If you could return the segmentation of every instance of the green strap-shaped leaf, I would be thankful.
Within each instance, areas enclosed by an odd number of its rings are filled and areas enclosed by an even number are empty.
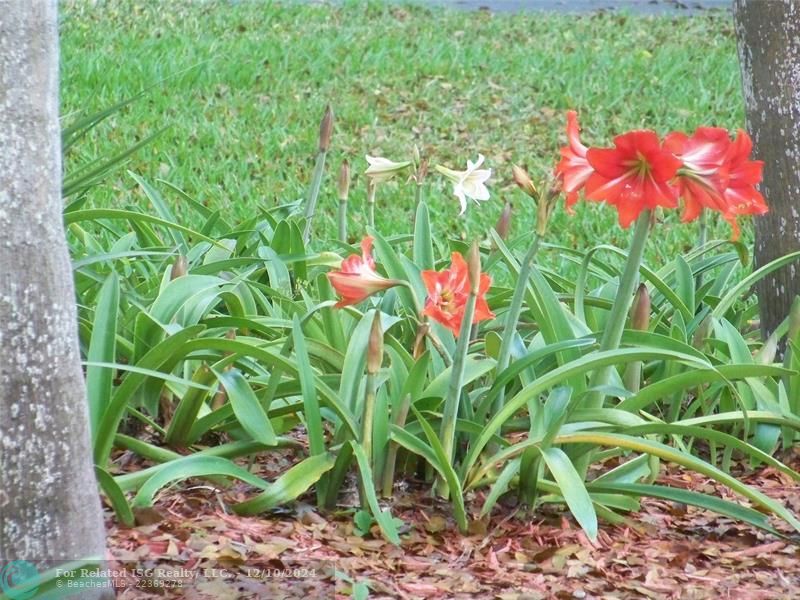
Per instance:
[[[540,449],[543,459],[559,487],[560,492],[574,517],[590,539],[595,541],[598,531],[597,517],[591,499],[582,479],[578,473],[567,455],[559,448],[552,447],[544,449]]]
[[[130,527],[134,525],[135,521],[133,513],[129,504],[122,490],[115,480],[106,470],[99,467],[95,467],[95,473],[99,484],[103,492],[107,496],[118,519],[126,526]]]
[[[618,404],[617,408],[633,412],[641,410],[661,399],[682,391],[708,383],[740,380],[749,377],[761,377],[791,375],[793,371],[770,365],[746,364],[731,364],[727,365],[721,365],[711,368],[695,368],[689,371],[672,376],[653,383],[644,388],[634,396],[626,399]]]
[[[214,245],[218,245],[217,241],[199,232],[177,224],[173,222],[150,215],[133,211],[117,209],[86,209],[82,210],[76,210],[65,213],[64,218],[65,226],[83,221],[95,221],[101,219],[123,220],[128,221],[132,224],[143,224],[148,223],[155,224],[179,231],[188,235],[194,240],[202,240],[210,243]]]
[[[416,212],[414,227],[414,232],[413,251],[414,263],[422,270],[433,270],[435,265],[432,238],[429,215],[427,205],[424,201],[419,203]]]
[[[450,499],[453,504],[455,518],[461,533],[467,534],[468,525],[462,485],[454,468],[448,459],[441,441],[429,423],[412,404],[410,407],[422,428],[436,460],[431,464],[446,482],[450,493]]]
[[[400,538],[392,518],[391,514],[388,509],[384,510],[380,507],[373,483],[373,475],[366,455],[363,449],[357,442],[351,441],[350,443],[360,471],[363,491],[372,514],[383,534],[388,541],[398,546],[400,545]]]
[[[237,368],[222,372],[214,371],[218,379],[225,389],[237,420],[246,432],[256,441],[268,445],[274,445],[276,441],[276,436],[269,419],[267,415],[247,381]]]
[[[94,443],[94,452],[95,464],[102,466],[106,465],[113,443],[113,439],[120,421],[132,396],[148,380],[148,376],[142,373],[130,372],[115,391],[102,417]],[[171,364],[176,355],[183,355],[182,351],[190,340],[206,328],[202,326],[194,326],[183,330],[163,341],[147,353],[135,366],[144,369],[160,370],[161,366],[166,363]]]
[[[168,204],[161,195],[158,190],[137,174],[129,170],[127,174],[137,182],[153,205],[159,216],[166,221],[178,222]],[[183,255],[188,254],[189,247],[184,237],[182,232],[176,229],[170,228],[169,231],[175,244],[180,250]]]
[[[100,290],[96,304],[91,337],[87,358],[89,362],[111,363],[115,362],[117,321],[119,309],[119,279],[116,272],[112,272],[107,278]],[[112,394],[114,370],[96,366],[88,366],[86,370],[86,381],[92,438],[95,439],[104,412]]]
[[[502,409],[493,416],[472,444],[463,464],[463,473],[467,473],[476,463],[481,452],[503,425],[533,398],[549,389],[563,384],[571,378],[609,365],[619,365],[638,360],[642,361],[654,359],[681,361],[696,368],[711,367],[708,363],[700,361],[694,357],[679,353],[655,349],[637,348],[625,348],[610,351],[593,353],[567,363],[541,376],[505,403]],[[471,478],[465,477],[465,482]]]
[[[190,387],[182,396],[169,423],[165,440],[169,444],[175,446],[187,446],[190,431],[208,395],[211,390],[197,387]],[[202,364],[195,372],[192,378],[192,383],[209,387],[214,381],[215,375],[207,365]],[[217,368],[223,367],[218,363]]]
[[[319,480],[321,476],[333,467],[335,460],[334,456],[328,453],[309,457],[289,469],[274,482],[268,485],[266,490],[253,498],[232,507],[237,514],[244,515],[254,515],[292,501],[307,490]]]
[[[587,486],[593,496],[596,492],[622,493],[637,497],[647,496],[699,507],[749,524],[780,537],[786,537],[771,526],[766,515],[756,510],[716,497],[694,491],[664,486],[632,483],[609,483],[594,481]]]
[[[202,477],[214,475],[219,475],[237,478],[258,488],[265,489],[270,486],[267,482],[227,459],[218,457],[195,454],[165,464],[154,473],[140,488],[132,503],[133,507],[138,508],[152,506],[155,495],[161,488],[173,482],[193,477]]]
[[[612,433],[586,432],[588,433],[574,433],[558,436],[553,442],[558,444],[579,443],[624,448],[653,455],[691,469],[729,487],[734,491],[772,512],[784,520],[798,531],[800,531],[800,520],[782,505],[761,492],[746,485],[734,477],[697,457],[652,440],[620,434]]]
[[[737,299],[759,281],[774,271],[790,263],[800,259],[800,251],[789,254],[779,258],[765,265],[746,277],[726,293],[714,309],[713,315],[718,318],[724,316],[727,311],[731,308]]]

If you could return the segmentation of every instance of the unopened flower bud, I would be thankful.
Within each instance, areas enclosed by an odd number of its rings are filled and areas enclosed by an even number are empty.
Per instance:
[[[534,199],[538,199],[538,193],[530,177],[526,171],[517,165],[512,165],[512,172],[515,183],[527,194]]]
[[[512,207],[511,203],[507,202],[504,207],[498,220],[494,228],[500,238],[506,240],[510,232],[511,225]]]
[[[170,280],[174,280],[178,278],[187,274],[188,269],[188,265],[187,256],[179,255],[175,260],[172,267],[170,275]]]
[[[649,326],[651,307],[651,299],[646,286],[643,282],[639,287],[635,295],[631,313],[631,325],[632,329],[642,331],[647,331]]]
[[[422,158],[420,162],[416,172],[414,176],[417,185],[422,185],[428,173],[429,167],[429,162],[427,158]]]
[[[212,410],[216,410],[224,406],[227,402],[228,397],[226,391],[224,387],[220,386],[219,390],[217,391],[212,400],[211,406]]]
[[[474,241],[469,251],[467,260],[469,281],[471,285],[471,293],[476,295],[479,293],[481,269],[481,261],[479,248],[477,242]]]
[[[383,359],[384,347],[384,342],[381,321],[381,312],[376,309],[369,337],[367,356],[367,374],[377,374],[380,369]]]
[[[320,124],[319,141],[319,148],[320,152],[326,152],[329,150],[333,129],[333,122],[334,118],[333,111],[330,105],[326,105],[325,112]]]
[[[395,162],[384,157],[367,155],[365,157],[369,166],[364,173],[369,179],[370,182],[381,183],[388,181],[413,164],[412,161]]]
[[[345,201],[348,199],[349,193],[349,189],[351,180],[350,169],[348,161],[346,159],[342,161],[340,169],[338,183],[338,196],[340,200]]]

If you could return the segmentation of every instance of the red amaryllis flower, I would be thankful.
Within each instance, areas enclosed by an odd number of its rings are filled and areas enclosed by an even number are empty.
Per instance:
[[[442,271],[423,271],[421,275],[428,292],[428,298],[422,314],[429,316],[451,330],[457,336],[459,334],[470,289],[470,284],[467,264],[460,253],[454,251],[450,268]],[[480,281],[473,322],[477,323],[494,317],[486,302],[485,295],[491,284],[491,277],[485,274],[480,274]]]
[[[746,132],[739,130],[736,139],[730,144],[725,159],[724,164],[728,177],[727,187],[724,192],[725,210],[723,214],[732,226],[734,239],[738,238],[739,230],[736,219],[738,215],[751,214],[763,214],[769,211],[762,195],[754,188],[762,180],[763,161],[754,161],[749,159],[752,149],[752,141]]]
[[[684,203],[684,208],[681,218],[684,223],[698,218],[704,208],[725,212],[724,192],[728,184],[728,175],[724,163],[730,144],[730,139],[726,130],[714,127],[699,127],[691,137],[681,132],[674,132],[667,135],[663,147],[670,151],[684,163],[678,170],[673,183],[678,186],[678,192]]]
[[[674,182],[678,185],[680,195],[684,201],[683,221],[693,221],[705,207],[720,212],[732,226],[734,239],[739,237],[738,215],[749,214],[763,214],[768,210],[762,196],[754,187],[761,181],[763,162],[750,160],[752,142],[747,134],[740,130],[735,140],[731,141],[726,130],[718,128],[698,128],[691,138],[676,132],[668,135],[664,145],[683,161],[683,165],[678,171]]]
[[[651,130],[636,130],[617,136],[614,140],[615,148],[590,148],[585,156],[594,171],[585,183],[585,195],[588,200],[604,201],[617,207],[620,225],[625,229],[638,217],[642,210],[655,208],[659,206],[674,208],[677,204],[677,191],[668,184],[682,163],[672,153],[662,148],[658,136]]]
[[[396,280],[388,279],[381,276],[375,271],[375,262],[371,253],[373,238],[367,235],[361,242],[362,256],[352,255],[342,261],[340,270],[327,273],[328,279],[336,291],[342,298],[335,306],[340,307],[357,304],[376,292],[390,288],[401,283]]]
[[[568,211],[577,202],[578,194],[590,176],[593,172],[593,168],[586,159],[587,147],[581,143],[579,135],[580,130],[577,118],[577,113],[571,109],[567,114],[567,131],[568,145],[562,148],[560,152],[562,157],[555,169],[555,175],[561,181],[563,189],[566,193],[566,204]]]

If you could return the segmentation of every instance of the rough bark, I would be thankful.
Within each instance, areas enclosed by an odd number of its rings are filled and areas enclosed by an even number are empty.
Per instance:
[[[60,131],[58,117],[58,41],[56,0],[4,0],[0,5],[0,269],[0,481],[0,560],[24,559],[38,565],[51,567],[58,561],[105,555],[105,534],[90,449],[87,403],[78,347],[75,293],[62,219]],[[99,597],[99,594],[85,594],[81,597]]]
[[[769,213],[755,220],[756,241],[755,264],[757,268],[783,255],[800,250],[800,0],[734,0],[734,17],[748,126],[754,142],[754,155],[765,162],[761,189],[769,207]],[[795,296],[800,294],[800,279],[797,265],[792,264],[765,278],[757,287],[762,329],[765,337],[772,333],[787,315]]]

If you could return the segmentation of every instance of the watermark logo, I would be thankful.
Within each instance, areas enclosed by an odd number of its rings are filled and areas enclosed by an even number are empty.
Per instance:
[[[39,587],[39,573],[37,568],[30,562],[23,560],[13,560],[0,567],[0,590],[11,600],[26,600],[34,597]]]

